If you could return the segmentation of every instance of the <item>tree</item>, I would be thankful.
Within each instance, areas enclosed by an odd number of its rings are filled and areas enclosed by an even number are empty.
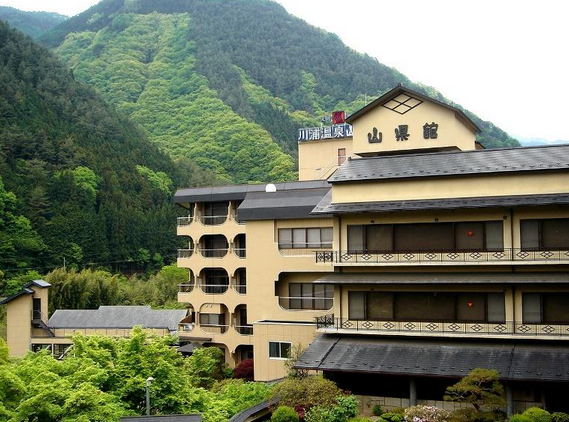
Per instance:
[[[310,376],[302,378],[287,378],[275,386],[272,391],[272,396],[280,399],[279,404],[290,407],[307,409],[314,406],[332,406],[337,403],[337,399],[342,393],[335,383],[320,376]]]
[[[223,370],[225,366],[224,361],[224,354],[222,350],[216,347],[205,347],[203,348],[195,349],[192,355],[186,361],[186,368],[189,374],[192,384],[199,387],[207,388],[211,388],[215,382],[223,379]]]
[[[499,380],[499,373],[495,370],[476,368],[454,385],[447,388],[444,399],[450,401],[472,404],[478,413],[486,410],[496,410],[505,405],[504,394],[504,389]]]

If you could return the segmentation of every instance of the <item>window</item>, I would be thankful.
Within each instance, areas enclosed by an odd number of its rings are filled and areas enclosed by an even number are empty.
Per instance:
[[[569,249],[569,219],[548,219],[540,220],[537,219],[533,220],[521,220],[520,224],[521,238],[521,247],[525,250],[534,250],[551,249],[556,250],[565,249]]]
[[[299,249],[322,248],[332,248],[332,238],[333,228],[295,228],[293,229],[279,229],[278,234],[278,243],[280,249]]]
[[[341,166],[346,160],[346,149],[344,148],[339,148],[338,151],[338,166]]]
[[[289,283],[289,309],[323,310],[331,309],[332,305],[334,293],[334,287],[331,285],[323,285],[308,283]]]
[[[484,251],[503,250],[503,221],[487,221],[482,222],[431,223],[399,224],[350,225],[347,229],[348,235],[348,252],[353,253],[417,252],[438,251]]]
[[[225,325],[225,315],[223,314],[210,314],[200,313],[200,325],[204,325],[221,326]]]
[[[462,293],[446,292],[348,292],[348,311],[349,319],[358,320],[389,320],[412,321],[446,321],[469,322],[492,322],[501,323],[505,321],[505,295],[501,293],[486,293],[468,292]]]
[[[269,342],[269,358],[283,359],[287,359],[289,357],[291,348],[291,343],[287,342]]]
[[[569,308],[567,304],[569,300],[569,293],[563,293],[558,292],[554,293],[522,293],[522,316],[524,324],[537,324],[542,323],[561,324],[565,324],[569,323]]]

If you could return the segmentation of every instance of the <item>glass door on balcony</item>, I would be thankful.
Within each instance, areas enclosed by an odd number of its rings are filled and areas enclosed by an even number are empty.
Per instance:
[[[228,213],[229,203],[227,202],[214,202],[210,203],[205,203],[203,206],[203,210],[202,223],[205,225],[218,225],[222,224],[226,221]]]

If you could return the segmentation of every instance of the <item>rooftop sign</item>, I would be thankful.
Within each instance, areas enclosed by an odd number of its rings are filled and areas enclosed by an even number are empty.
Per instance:
[[[318,140],[340,138],[353,137],[353,130],[352,125],[343,123],[345,124],[341,124],[330,126],[320,127],[306,128],[302,128],[298,130],[298,141],[305,141]]]

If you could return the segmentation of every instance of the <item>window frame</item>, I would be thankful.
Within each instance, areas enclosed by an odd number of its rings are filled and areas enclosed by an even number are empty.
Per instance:
[[[330,249],[333,245],[333,227],[306,227],[298,228],[279,228],[277,232],[277,245],[279,250],[286,249]],[[308,242],[308,232],[311,230],[319,230],[319,242],[314,245]],[[304,232],[304,242],[295,243],[294,235],[295,231],[298,233]],[[323,232],[326,230],[331,232],[331,237],[330,242],[323,241]],[[285,242],[280,239],[285,237],[280,234],[283,233],[289,233],[290,236],[286,236],[286,240]]]
[[[526,251],[563,250],[569,249],[569,243],[565,246],[561,246],[549,247],[546,245],[544,245],[544,241],[543,236],[544,232],[543,227],[544,223],[549,223],[553,221],[563,221],[569,224],[569,218],[540,218],[536,219],[529,218],[527,219],[520,219],[519,224],[520,240],[520,244],[521,250]],[[523,229],[524,223],[529,225],[530,224],[537,224],[537,246],[524,246],[524,242]]]
[[[334,288],[332,285],[298,282],[288,283],[288,294],[289,310],[305,310],[312,311],[329,310],[333,308]],[[316,299],[324,301],[332,300],[332,306],[328,307],[316,307]],[[315,287],[324,287],[324,297],[319,297],[315,295]],[[293,296],[291,292],[292,288],[299,286],[300,296]],[[310,298],[311,307],[305,307],[305,302],[308,300],[304,298]],[[305,289],[310,291],[310,296],[304,296]],[[297,303],[300,302],[299,306],[293,306],[292,303]],[[330,294],[330,297],[325,295]]]
[[[269,341],[268,344],[268,355],[269,359],[282,360],[287,360],[289,357],[290,353],[292,349],[292,342],[284,341]],[[278,346],[279,356],[271,356],[271,344],[278,344]],[[282,357],[283,348],[282,350],[283,345],[288,345],[288,352],[287,356]]]

